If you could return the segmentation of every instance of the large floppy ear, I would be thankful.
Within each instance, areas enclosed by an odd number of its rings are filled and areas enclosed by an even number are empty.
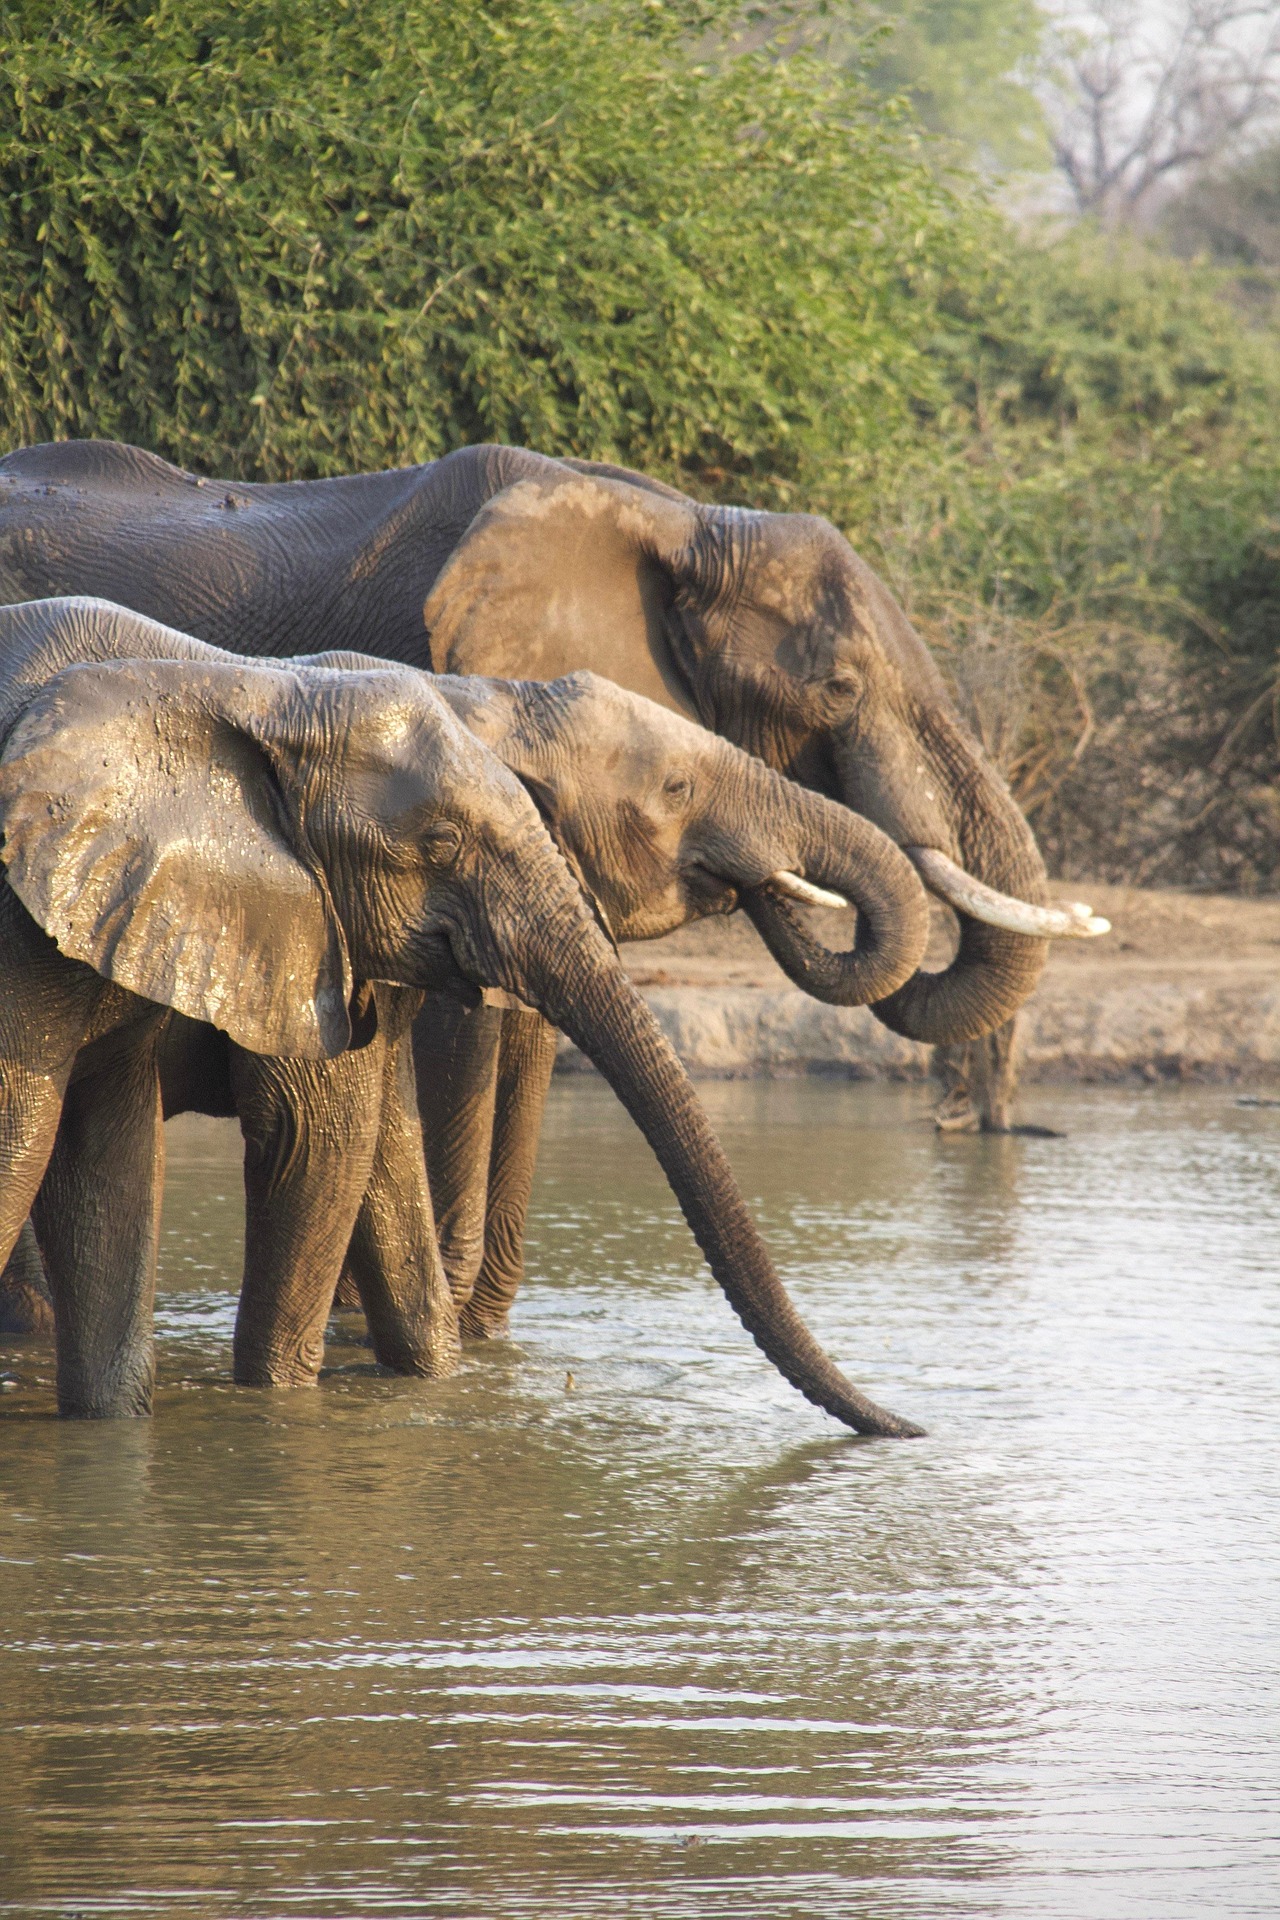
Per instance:
[[[254,1052],[315,1059],[335,1056],[350,1044],[351,968],[324,872],[305,847],[298,815],[278,777],[281,738],[296,732],[305,689],[296,674],[249,664],[129,660],[65,668],[27,706],[0,756],[0,853],[17,896],[61,950],[125,988],[225,1030],[235,1042]]]
[[[551,680],[585,665],[667,705],[688,706],[688,694],[668,643],[668,611],[695,559],[698,508],[683,497],[660,495],[622,480],[564,471],[518,481],[495,495],[476,514],[432,587],[423,609],[435,671]]]

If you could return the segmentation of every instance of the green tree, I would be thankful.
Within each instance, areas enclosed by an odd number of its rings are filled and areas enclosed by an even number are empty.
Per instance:
[[[690,10],[526,0],[450,5],[404,0],[375,8],[328,0],[127,0],[91,5],[7,7],[0,56],[0,402],[10,440],[96,432],[141,441],[182,461],[248,475],[323,473],[430,457],[464,441],[494,437],[787,491],[831,453],[853,469],[937,394],[929,348],[938,287],[975,245],[963,204],[935,179],[905,117],[879,111],[859,78],[803,52],[781,63],[760,52],[702,65],[689,60]]]
[[[782,39],[733,38],[734,9],[706,0],[650,8],[627,0],[389,0],[377,9],[345,0],[95,0],[0,0],[0,432],[8,443],[77,435],[120,436],[206,472],[280,478],[406,463],[485,437],[627,462],[724,499],[824,511],[887,567],[1063,866],[1254,886],[1280,881],[1273,716],[1280,677],[1280,362],[1273,334],[1247,326],[1223,294],[1223,274],[1116,247],[1083,231],[1043,248],[1012,232],[959,169],[943,167],[905,104],[884,102],[863,71],[880,52],[847,6],[802,16],[814,29],[850,28],[847,59],[788,20]]]
[[[1000,172],[1048,167],[1050,155],[1042,113],[1032,85],[1043,42],[1046,22],[1035,0],[880,0],[872,15],[888,29],[871,57],[868,80],[885,94],[905,94],[929,130],[945,137],[988,170]]]
[[[1052,159],[1045,122],[1034,85],[1041,63],[1048,24],[1035,0],[793,0],[765,13],[770,29],[784,37],[789,33],[835,62],[858,71],[882,100],[906,99],[923,127],[941,142],[940,157],[975,163],[987,173],[1048,169]]]

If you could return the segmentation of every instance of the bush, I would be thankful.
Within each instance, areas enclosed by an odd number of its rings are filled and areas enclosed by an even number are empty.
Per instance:
[[[1055,866],[1071,875],[1255,888],[1280,884],[1280,821],[1275,800],[1275,710],[1280,652],[1280,355],[1274,337],[1245,328],[1215,276],[1081,232],[1042,250],[1008,240],[975,304],[970,291],[953,305],[953,330],[939,348],[950,367],[951,408],[886,481],[875,515],[866,520],[890,574],[947,666],[973,723],[1008,772]]]
[[[258,479],[326,474],[428,459],[472,439],[500,439],[647,468],[713,498],[825,511],[882,563],[951,671],[959,696],[1029,808],[1052,859],[1066,871],[1255,887],[1280,884],[1274,730],[1280,634],[1280,363],[1272,334],[1248,329],[1210,267],[1186,268],[1082,234],[1042,247],[1015,236],[963,179],[945,178],[903,107],[875,101],[859,73],[805,51],[735,50],[716,0],[640,5],[633,0],[389,0],[377,9],[344,0],[40,0],[0,3],[0,431],[9,443],[86,434],[130,439],[201,470]]]
[[[681,472],[766,476],[783,487],[834,446],[852,464],[895,435],[938,385],[927,350],[935,291],[967,251],[962,208],[932,174],[903,114],[873,110],[858,79],[806,56],[780,63],[762,52],[703,66],[688,61],[689,9],[534,0],[440,6],[433,0],[394,0],[376,8],[332,0],[141,1],[89,5],[11,11],[0,71],[0,239],[7,264],[0,321],[0,399],[10,440],[98,433],[142,442],[180,461],[252,478],[323,474],[430,458],[466,440],[494,438]]]

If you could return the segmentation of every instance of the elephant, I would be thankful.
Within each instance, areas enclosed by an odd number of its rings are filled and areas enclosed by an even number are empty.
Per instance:
[[[0,951],[0,1252],[7,1256],[32,1208],[56,1308],[58,1406],[63,1413],[102,1417],[149,1412],[153,1383],[151,1317],[162,1146],[157,1057],[168,1008],[215,1028],[264,1067],[330,1068],[377,1046],[383,980],[405,989],[489,986],[513,994],[572,1035],[599,1067],[652,1146],[713,1272],[757,1344],[800,1392],[858,1431],[904,1436],[920,1431],[859,1395],[813,1340],[779,1282],[686,1075],[633,988],[522,784],[462,725],[423,675],[382,664],[363,670],[233,656],[99,599],[77,597],[0,610],[0,743]],[[400,1276],[417,1296],[398,1303],[411,1344],[440,1349],[427,1320],[452,1308],[417,1248]],[[411,1115],[414,1090],[402,1071],[379,1120],[381,1152],[387,1109]],[[276,1134],[268,1144],[286,1174],[310,1144]],[[383,1043],[383,1066],[407,1063],[404,1018]]]
[[[548,683],[440,675],[434,684],[458,717],[522,782],[609,934],[617,943],[654,939],[709,913],[745,910],[796,985],[830,1003],[861,1006],[882,997],[886,981],[913,975],[929,935],[926,897],[909,864],[884,836],[850,811],[799,786],[691,721],[586,671]],[[464,1006],[439,1002],[414,1035],[421,1081],[432,1088],[422,1116],[442,1257],[465,1334],[501,1334],[522,1276],[523,1221],[555,1046],[554,1031],[529,1011]],[[856,940],[848,950],[832,951],[811,937],[790,909],[793,902],[857,907]]]
[[[703,915],[742,908],[758,920],[793,979],[824,999],[848,1005],[872,1001],[914,972],[928,936],[927,903],[916,872],[888,839],[851,812],[784,779],[717,736],[587,672],[549,683],[432,677],[432,692],[520,780],[611,939],[654,938]],[[502,1013],[449,995],[415,1037],[430,1177],[443,1265],[464,1333],[489,1336],[503,1332],[522,1275],[523,1217],[554,1047],[554,1030],[531,1009]],[[249,1061],[233,1073],[185,1023],[171,1023],[161,1054],[161,1090],[166,1116],[179,1110],[236,1113],[236,1092],[249,1099],[248,1081],[265,1070]],[[296,1314],[255,1350],[243,1312],[235,1349],[237,1379],[283,1383],[313,1374],[320,1352],[320,1324]],[[334,1257],[325,1220],[299,1225],[300,1206],[268,1263],[301,1298],[312,1293]],[[269,1125],[301,1129],[331,1158],[324,1183],[359,1191],[364,1177],[349,1144],[338,1152],[339,1128],[313,1111],[319,1088],[292,1088],[297,1109]],[[847,951],[829,952],[776,912],[779,896],[856,905],[856,939]],[[526,1073],[509,1077],[498,1094],[497,1045],[504,1021],[524,1048]],[[307,663],[376,670],[374,657],[330,652]],[[274,1246],[258,1207],[249,1237],[256,1250]],[[494,1129],[519,1138],[520,1151],[493,1154]],[[420,1230],[412,1217],[394,1244],[411,1244]],[[348,1277],[342,1304],[358,1305],[360,1288]],[[458,1068],[479,1059],[488,1066],[486,1079]],[[401,1166],[406,1193],[417,1196]]]
[[[959,721],[928,651],[882,582],[825,519],[706,505],[629,469],[492,445],[467,446],[424,466],[315,481],[254,484],[197,478],[142,450],[112,442],[68,442],[22,449],[0,460],[0,598],[19,599],[56,592],[101,592],[231,650],[276,656],[341,645],[442,673],[550,681],[583,667],[700,723],[789,777],[871,820],[910,855],[927,886],[955,908],[960,934],[954,960],[938,973],[919,971],[872,1008],[895,1032],[942,1046],[962,1044],[1002,1029],[1034,988],[1050,937],[1086,936],[1106,930],[1083,906],[1046,907],[1044,867],[1030,830],[996,771]],[[443,1025],[436,1061],[463,1106],[490,1103],[500,1077],[518,1120],[495,1145],[495,1167],[517,1166],[494,1224],[495,1245],[518,1219],[529,1156],[527,1082],[547,1069],[549,1039],[514,1009],[473,1022],[465,1040]]]

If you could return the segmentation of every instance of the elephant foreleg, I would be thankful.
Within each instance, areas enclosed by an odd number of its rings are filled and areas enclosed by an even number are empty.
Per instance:
[[[1003,1133],[1010,1132],[1010,1109],[1016,1091],[1019,1031],[1019,1016],[1015,1015],[1000,1027],[973,1044],[972,1084],[982,1133]]]
[[[470,1299],[483,1262],[499,1056],[505,1014],[501,1007],[485,1005],[467,1006],[447,993],[428,994],[413,1030],[413,1051],[429,1188],[433,1203],[440,1256],[455,1305],[461,1309]]]
[[[76,1053],[103,987],[87,968],[65,967],[55,956],[51,967],[52,946],[6,888],[0,887],[0,933],[5,959],[0,981],[0,1261],[0,1335],[50,1332],[54,1327],[53,1307],[29,1213],[53,1148],[62,1103]]]
[[[315,1384],[323,1355],[325,1329],[341,1269],[372,1169],[386,1047],[380,1038],[363,1049],[324,1063],[276,1060],[232,1049],[231,1075],[245,1146],[244,1176],[246,1203],[245,1265],[234,1338],[233,1378],[242,1385],[297,1386]]]
[[[153,1302],[163,1163],[163,1136],[156,1045],[162,1016],[156,1009],[84,1049],[67,1090],[53,1150],[32,1214],[53,1297],[56,1330],[58,1406],[63,1415],[102,1418],[148,1415],[154,1387]]]
[[[482,1265],[471,1298],[460,1314],[463,1332],[475,1337],[499,1337],[508,1331],[508,1315],[524,1276],[524,1247],[527,1212],[536,1164],[542,1119],[556,1054],[557,1030],[537,1012],[516,1008],[505,1012],[499,1059]]]
[[[439,1379],[456,1371],[461,1353],[457,1315],[440,1257],[425,1166],[410,1037],[406,1035],[387,1051],[380,1131],[371,1174],[350,1246],[345,1273],[353,1282],[368,1322],[374,1353],[379,1362],[397,1372]]]
[[[1003,1134],[1013,1131],[1008,1114],[1016,1091],[1020,1032],[1019,1016],[1015,1015],[994,1031],[970,1042],[936,1047],[933,1069],[944,1087],[944,1096],[934,1115],[937,1130],[944,1132]]]
[[[955,1046],[934,1046],[932,1068],[945,1090],[932,1118],[938,1133],[1033,1133],[1042,1139],[1060,1139],[1052,1127],[1016,1127],[1009,1120],[1021,1057],[1021,1014],[1017,1014],[993,1032]]]

